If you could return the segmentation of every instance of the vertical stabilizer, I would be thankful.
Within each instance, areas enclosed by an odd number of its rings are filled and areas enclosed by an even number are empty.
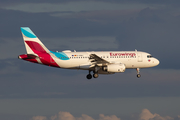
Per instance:
[[[26,48],[27,54],[32,54],[36,53],[34,54],[43,53],[49,53],[49,51],[44,45],[37,37],[31,30],[29,27],[21,27],[21,30],[24,42]]]

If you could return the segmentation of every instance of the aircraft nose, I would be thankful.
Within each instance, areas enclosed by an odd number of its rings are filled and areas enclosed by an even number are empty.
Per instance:
[[[160,62],[157,58],[155,61],[156,65],[159,65]]]

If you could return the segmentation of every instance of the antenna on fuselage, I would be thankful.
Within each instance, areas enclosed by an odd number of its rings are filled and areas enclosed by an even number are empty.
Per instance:
[[[137,52],[137,49],[134,50]]]

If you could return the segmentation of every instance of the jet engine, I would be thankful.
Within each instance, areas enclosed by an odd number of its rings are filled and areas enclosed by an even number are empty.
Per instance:
[[[103,67],[103,70],[109,72],[124,72],[126,68],[124,64],[110,64],[108,65],[106,66],[108,67]]]

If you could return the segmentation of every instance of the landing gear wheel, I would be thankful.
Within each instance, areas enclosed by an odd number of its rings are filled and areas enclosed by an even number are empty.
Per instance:
[[[142,76],[139,74],[137,74],[137,77],[140,78]]]
[[[90,75],[89,73],[86,77],[87,79],[91,79],[92,77],[91,73]]]
[[[94,73],[93,76],[94,78],[98,78],[99,75],[96,73]]]
[[[137,77],[140,78],[141,77],[140,73],[140,69],[138,68],[136,68],[137,72]]]

